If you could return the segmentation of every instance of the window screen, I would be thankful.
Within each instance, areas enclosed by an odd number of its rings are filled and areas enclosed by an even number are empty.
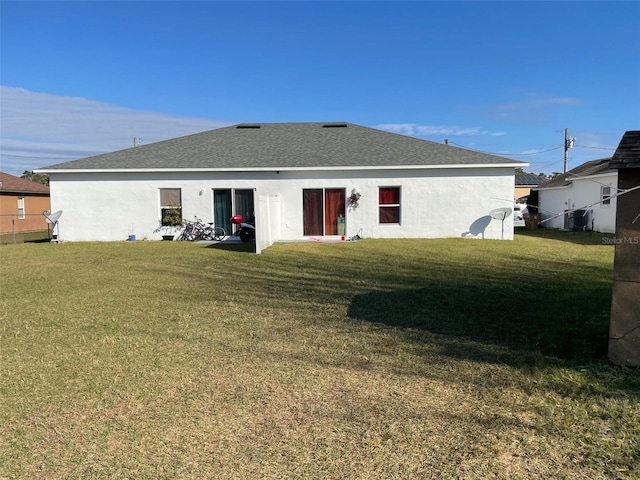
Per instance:
[[[161,207],[181,207],[181,189],[177,188],[160,188],[160,199]]]

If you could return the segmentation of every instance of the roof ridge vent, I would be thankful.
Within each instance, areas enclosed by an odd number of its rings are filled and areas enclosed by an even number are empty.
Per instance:
[[[346,128],[348,124],[344,123],[331,123],[329,124],[324,124],[323,123],[322,128]]]
[[[236,126],[237,129],[257,129],[261,128],[261,125],[253,124],[241,124]]]

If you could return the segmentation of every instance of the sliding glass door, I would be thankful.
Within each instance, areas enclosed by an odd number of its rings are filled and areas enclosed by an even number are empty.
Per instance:
[[[309,236],[338,235],[338,219],[345,216],[345,189],[337,188],[330,189],[303,189],[303,235]]]
[[[213,193],[214,203],[214,223],[215,225],[223,228],[227,234],[232,234],[232,227],[229,220],[232,215],[231,189],[214,189]]]
[[[214,213],[214,225],[223,227],[227,234],[234,234],[233,227],[229,219],[235,215],[242,215],[244,222],[249,222],[253,223],[255,219],[254,200],[254,189],[213,189]]]
[[[234,192],[234,203],[233,207],[234,215],[242,215],[244,222],[253,223],[255,219],[254,200],[254,193],[253,189],[236,189]]]
[[[305,189],[303,192],[303,234],[306,236],[323,235],[323,189]]]

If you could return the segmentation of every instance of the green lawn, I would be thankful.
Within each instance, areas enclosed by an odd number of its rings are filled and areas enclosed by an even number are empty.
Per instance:
[[[640,371],[609,366],[606,360],[613,252],[599,234],[537,231],[518,234],[513,242],[459,239],[289,243],[273,245],[261,255],[185,242],[137,242],[4,245],[0,249],[0,478],[273,479],[573,478],[598,479],[640,477]]]
[[[12,233],[0,235],[0,245],[7,244],[15,243],[34,242],[39,242],[48,241],[50,237],[50,232],[45,230],[41,231],[21,233],[11,234]]]

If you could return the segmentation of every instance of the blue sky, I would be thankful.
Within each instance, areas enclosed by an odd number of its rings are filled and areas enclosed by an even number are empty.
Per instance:
[[[447,138],[450,143],[531,163],[528,172],[562,171],[565,127],[576,141],[569,153],[569,169],[589,160],[611,156],[625,131],[640,129],[640,2],[353,2],[159,2],[61,2],[1,1],[1,170],[15,175],[55,163],[132,146],[134,137],[144,144],[241,122],[347,121],[439,142]]]

